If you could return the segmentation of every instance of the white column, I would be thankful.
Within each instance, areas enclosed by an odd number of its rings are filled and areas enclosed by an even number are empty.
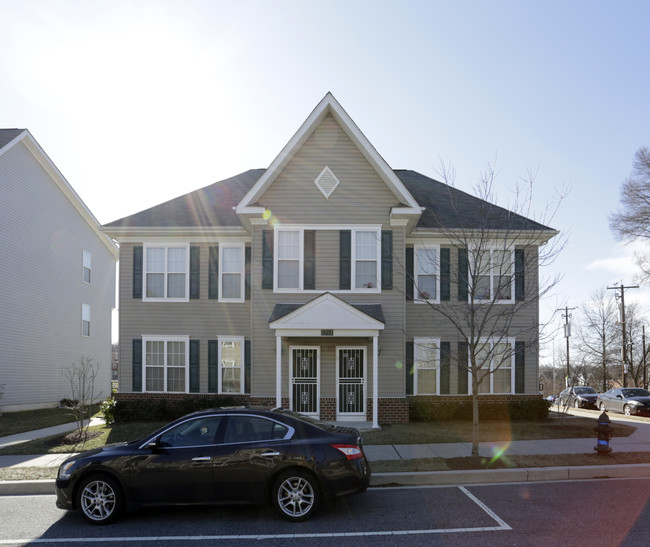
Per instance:
[[[282,372],[281,374],[282,366],[282,336],[276,336],[276,407],[282,407]]]
[[[378,419],[378,336],[374,336],[373,339],[373,421],[372,428],[379,428]]]

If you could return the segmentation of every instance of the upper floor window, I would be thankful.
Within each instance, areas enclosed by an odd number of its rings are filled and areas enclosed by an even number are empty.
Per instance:
[[[243,244],[222,244],[220,247],[220,253],[221,267],[219,268],[220,274],[220,285],[219,289],[220,301],[241,302],[244,300],[245,292],[244,284],[245,280],[244,272],[245,268],[245,253]]]
[[[353,230],[353,242],[352,247],[353,253],[352,262],[354,285],[354,289],[377,289],[379,285],[379,271],[381,251],[381,243],[380,232],[377,230]]]
[[[158,245],[152,244],[144,247],[144,279],[145,287],[144,296],[145,300],[187,301],[189,292],[189,245]]]
[[[426,394],[437,394],[439,389],[440,340],[431,338],[414,338],[414,392],[419,395]]]
[[[82,269],[82,278],[85,283],[91,283],[91,271],[92,255],[89,251],[83,250]]]
[[[479,385],[479,394],[500,393],[512,393],[513,377],[514,373],[515,345],[513,340],[508,339],[495,342],[493,341],[482,341],[477,345],[476,354],[476,364],[479,371],[479,376],[483,378]]]
[[[220,367],[219,380],[218,393],[243,393],[243,387],[244,342],[244,337],[220,337],[218,348],[218,360]]]
[[[415,246],[415,268],[416,302],[430,302],[439,300],[439,254],[440,250],[438,246]]]
[[[82,306],[82,336],[89,337],[90,335],[90,305],[83,303]]]
[[[493,249],[482,249],[469,252],[472,260],[474,272],[470,263],[470,279],[475,283],[473,292],[474,300],[483,301],[514,301],[514,254],[513,250]]]
[[[187,387],[189,380],[189,341],[187,337],[143,337],[144,364],[143,368],[145,391],[150,392],[187,392]]]
[[[276,243],[277,247],[275,255],[277,257],[276,274],[276,289],[293,289],[298,290],[302,289],[302,271],[303,255],[302,251],[303,245],[302,241],[303,237],[303,230],[285,230],[281,229],[277,231]]]

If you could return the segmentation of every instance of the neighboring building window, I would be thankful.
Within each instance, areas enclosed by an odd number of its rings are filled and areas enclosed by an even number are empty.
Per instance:
[[[232,245],[226,244],[220,245],[220,260],[221,262],[219,270],[220,274],[219,301],[239,302],[244,301],[244,282],[245,256],[243,244]]]
[[[89,251],[83,250],[83,282],[90,284],[91,280],[91,271],[92,255]]]
[[[380,232],[377,230],[354,230],[352,247],[353,251],[353,270],[352,274],[354,281],[354,289],[377,289],[379,285],[379,258],[381,255],[381,245]]]
[[[145,257],[144,261],[145,271],[145,300],[187,301],[189,292],[189,245],[177,246],[152,246],[144,246]]]
[[[415,394],[419,395],[430,394],[437,394],[439,390],[440,343],[439,339],[429,338],[414,338],[414,386]]]
[[[438,301],[439,273],[439,246],[415,246],[415,266],[416,302],[425,302]]]
[[[82,306],[82,336],[89,337],[90,335],[90,305],[83,303]]]
[[[478,344],[476,354],[477,365],[480,369],[479,375],[482,376],[490,369],[491,373],[485,376],[479,385],[479,394],[490,394],[488,393],[503,394],[512,393],[514,366],[514,352],[515,344],[513,340],[509,339],[505,341],[494,342],[490,341],[483,341]]]
[[[474,294],[474,299],[481,301],[514,301],[514,293],[513,273],[514,267],[514,254],[512,250],[481,249],[470,253],[474,266],[474,272],[471,271],[472,265],[470,265],[470,278],[475,281]]]
[[[302,261],[302,230],[277,230],[276,235],[276,244],[277,248],[275,254],[277,262],[276,266],[277,278],[276,285],[277,289],[291,289],[300,290],[303,270]]]
[[[145,392],[187,392],[187,387],[189,380],[189,337],[143,337],[144,367],[144,378]]]
[[[219,337],[218,342],[218,360],[220,368],[219,375],[219,393],[243,393],[244,338],[242,337]]]

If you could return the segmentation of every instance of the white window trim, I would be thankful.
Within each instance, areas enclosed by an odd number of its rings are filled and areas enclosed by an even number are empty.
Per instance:
[[[82,255],[82,282],[86,284],[91,284],[92,280],[92,252],[85,250],[83,250]],[[85,271],[87,268],[89,271],[89,281],[85,281]]]
[[[244,361],[245,355],[245,337],[233,336],[217,336],[218,344],[218,393],[228,395],[244,393],[245,379],[245,365]],[[222,355],[222,346],[233,347],[236,342],[240,343],[240,367],[226,367],[230,370],[239,368],[240,372],[240,390],[236,392],[229,391],[224,393],[222,390],[222,377],[224,367],[222,365],[223,360]]]
[[[490,280],[490,299],[482,299],[474,298],[474,302],[480,304],[488,303],[501,304],[513,304],[515,301],[515,249],[496,246],[490,246],[483,251],[490,253],[490,274],[481,274],[480,276],[489,276]],[[511,280],[511,290],[510,299],[495,299],[494,278],[500,274],[492,272],[492,257],[494,252],[510,252],[511,256],[511,268],[510,272]],[[477,266],[471,263],[473,257],[470,249],[468,256],[468,290],[471,295],[475,294],[472,284],[475,279],[479,277],[479,273],[475,271]]]
[[[142,300],[145,302],[189,302],[190,266],[190,243],[160,242],[149,242],[143,244],[143,253]],[[164,290],[164,294],[167,294],[167,284],[168,280],[167,263],[167,250],[170,248],[186,248],[185,261],[185,297],[181,298],[170,298],[165,296],[161,297],[147,297],[147,274],[149,273],[147,269],[147,257],[148,249],[153,248],[161,248],[165,248]]]
[[[274,235],[274,269],[273,273],[274,281],[274,292],[281,293],[287,293],[304,292],[304,232],[306,228],[300,227],[284,227],[282,228],[276,228]],[[298,232],[299,236],[299,240],[298,244],[299,248],[298,267],[298,287],[294,288],[279,288],[279,238],[279,232]]]
[[[413,360],[414,382],[414,395],[435,395],[440,394],[440,348],[441,342],[439,338],[425,337],[420,338],[414,338],[414,351]],[[421,367],[426,370],[436,370],[436,382],[435,393],[430,393],[420,392],[419,387],[419,372],[420,368],[417,366],[418,362],[418,346],[431,346],[436,345],[436,366]]]
[[[240,303],[245,301],[245,243],[226,243],[228,242],[219,244],[219,264],[218,287],[218,302],[235,302]],[[224,256],[223,249],[228,248],[241,248],[240,279],[240,298],[223,298],[223,275],[226,273],[234,273],[232,272],[225,272],[223,265]]]
[[[381,292],[382,279],[381,278],[381,263],[382,259],[381,250],[381,227],[371,226],[366,227],[356,228],[351,230],[352,234],[351,241],[351,292],[356,293],[371,293],[376,294]],[[376,235],[376,272],[377,286],[372,288],[356,288],[356,269],[357,261],[361,260],[356,258],[356,237],[359,232],[374,232]]]
[[[190,368],[189,357],[189,350],[190,340],[189,336],[180,335],[176,336],[162,335],[142,335],[142,391],[150,393],[189,393],[189,372]],[[167,342],[185,342],[185,391],[178,391],[168,392],[167,387]],[[146,375],[147,363],[146,358],[147,342],[165,342],[164,361],[164,373],[163,377],[164,381],[164,387],[163,391],[147,391],[146,382]]]
[[[481,339],[478,344],[489,343],[493,346],[496,344],[508,344],[511,346],[510,381],[510,391],[494,393],[494,367],[493,358],[491,359],[490,366],[491,371],[489,375],[490,389],[488,393],[478,393],[479,396],[485,395],[506,394],[514,394],[515,374],[515,338],[491,339]],[[472,394],[472,382],[470,356],[468,354],[468,379],[469,393]],[[502,367],[499,367],[499,370],[506,370]]]
[[[82,317],[81,331],[82,337],[86,338],[90,337],[92,332],[91,329],[91,305],[84,303],[82,303],[82,309],[81,313]],[[88,334],[84,334],[84,324],[86,321],[88,324]],[[87,318],[85,317],[87,310]]]
[[[414,288],[414,302],[417,304],[432,303],[440,303],[440,245],[432,244],[425,245],[423,244],[414,245],[414,275],[415,279]],[[436,281],[436,298],[421,298],[418,283],[420,272],[418,257],[418,250],[435,251],[436,255],[435,271]]]

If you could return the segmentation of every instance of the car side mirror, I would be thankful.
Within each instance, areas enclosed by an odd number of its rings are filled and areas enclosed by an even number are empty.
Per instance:
[[[622,395],[618,394],[616,397],[617,399],[621,399],[623,398]]]

